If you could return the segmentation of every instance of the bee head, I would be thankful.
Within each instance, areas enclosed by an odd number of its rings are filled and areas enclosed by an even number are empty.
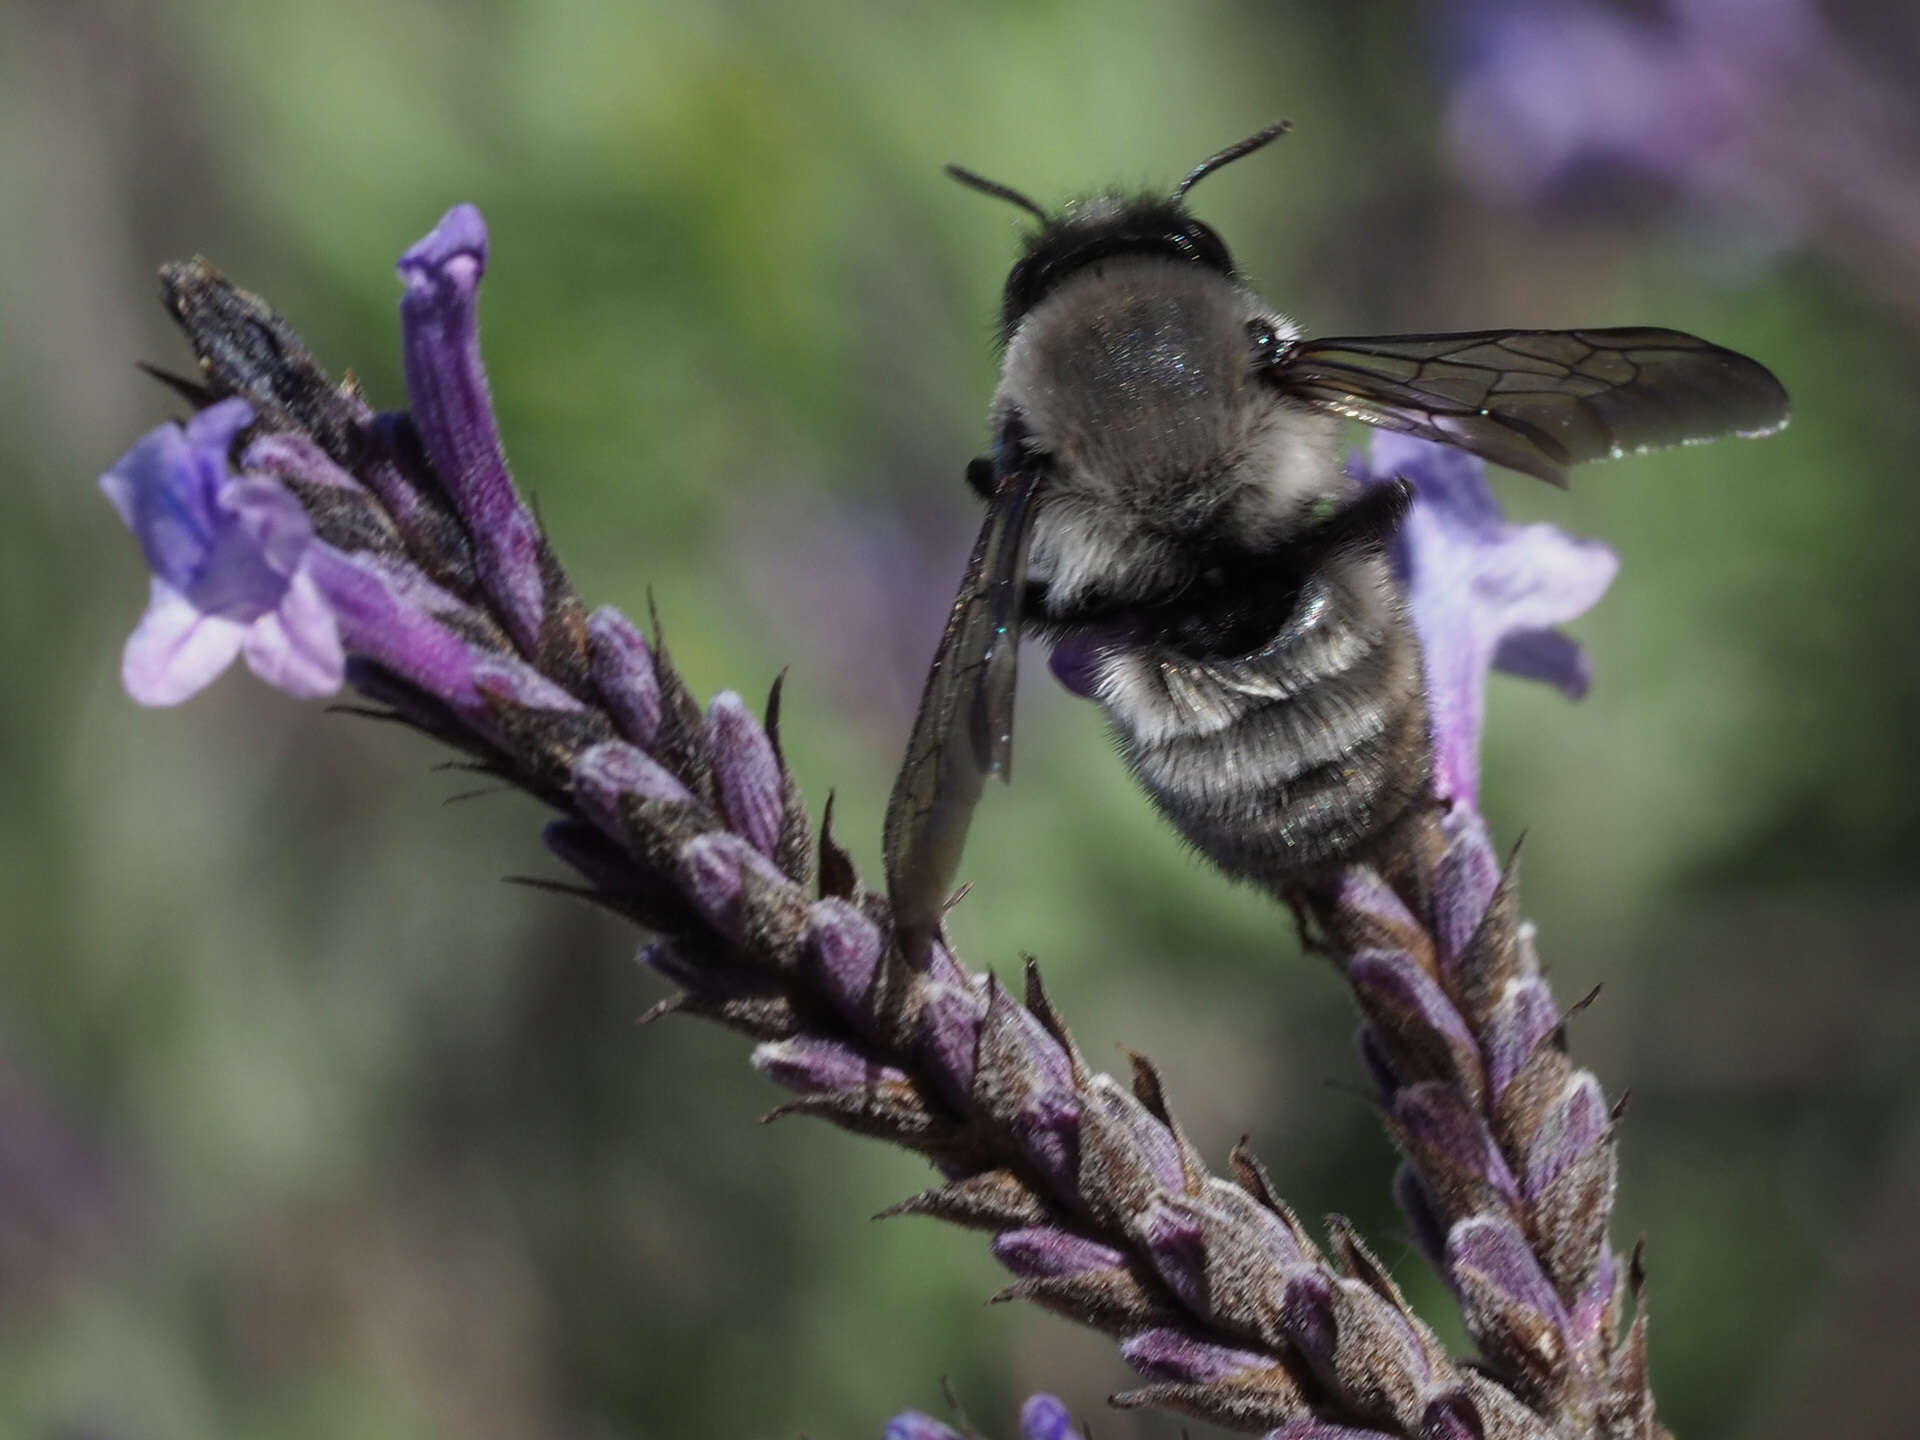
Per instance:
[[[1185,176],[1168,197],[1105,195],[1070,206],[1058,215],[1051,215],[1024,194],[953,164],[946,173],[969,187],[1016,205],[1033,215],[1041,225],[1027,237],[1024,254],[1009,273],[1002,299],[1002,339],[1009,338],[1024,316],[1067,279],[1094,264],[1119,256],[1152,256],[1202,265],[1229,279],[1235,275],[1231,255],[1216,232],[1189,214],[1183,200],[1192,187],[1210,173],[1265,146],[1291,128],[1284,119],[1209,157]]]
[[[1122,256],[1149,256],[1199,264],[1231,279],[1235,273],[1230,253],[1216,232],[1187,213],[1179,202],[1151,197],[1101,196],[1072,206],[1028,237],[1023,257],[1011,268],[1002,297],[1002,329],[1009,337],[1025,315],[1070,277],[1100,262]]]

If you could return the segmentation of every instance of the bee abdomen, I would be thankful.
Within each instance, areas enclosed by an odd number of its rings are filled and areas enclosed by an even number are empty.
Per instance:
[[[1264,649],[1236,659],[1195,660],[1163,647],[1146,647],[1125,657],[1103,696],[1127,762],[1158,807],[1194,846],[1229,873],[1274,887],[1325,871],[1363,851],[1428,792],[1431,765],[1417,644],[1391,597],[1383,603],[1335,605],[1315,626],[1288,626]]]

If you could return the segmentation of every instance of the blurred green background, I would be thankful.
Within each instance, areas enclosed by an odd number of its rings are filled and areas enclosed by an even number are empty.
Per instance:
[[[1128,1376],[1109,1343],[1038,1314],[980,1304],[1003,1280],[978,1236],[866,1217],[927,1180],[923,1166],[820,1127],[753,1123],[779,1097],[749,1073],[741,1040],[685,1022],[633,1028],[661,985],[630,964],[631,932],[494,876],[551,872],[527,801],[477,798],[418,737],[291,703],[235,673],[182,710],[142,714],[118,690],[116,660],[146,582],[93,477],[173,407],[132,362],[185,363],[152,278],[159,261],[200,250],[286,312],[326,364],[401,404],[392,260],[455,200],[477,201],[493,226],[484,334],[509,450],[584,593],[643,614],[650,586],[694,688],[760,694],[788,664],[786,736],[812,803],[838,789],[840,832],[871,871],[890,770],[975,521],[960,472],[984,441],[995,305],[1018,217],[939,176],[953,158],[1051,201],[1115,180],[1156,186],[1279,113],[1299,132],[1197,194],[1259,289],[1318,333],[1651,322],[1691,329],[1765,359],[1796,397],[1788,433],[1584,472],[1570,496],[1501,476],[1510,510],[1608,540],[1625,561],[1612,595],[1578,627],[1598,677],[1583,705],[1503,679],[1490,698],[1486,803],[1501,836],[1528,835],[1525,899],[1564,1002],[1604,983],[1573,1039],[1613,1095],[1632,1089],[1616,1240],[1647,1235],[1657,1396],[1682,1438],[1894,1435],[1920,1413],[1920,882],[1919,207],[1914,6],[1785,4],[1688,3],[1581,12],[1645,43],[1583,92],[1534,57],[1526,123],[1484,125],[1502,17],[1488,5],[720,3],[341,1],[328,5],[0,2],[0,1255],[0,1435],[125,1437],[873,1437],[895,1409],[943,1410],[943,1376],[987,1431],[1008,1437],[1017,1396],[1051,1387],[1114,1439],[1178,1434],[1172,1422],[1103,1411]],[[1201,870],[1131,792],[1091,710],[1030,667],[1017,784],[984,807],[956,932],[970,962],[1007,970],[1033,950],[1090,1055],[1150,1052],[1210,1160],[1247,1132],[1301,1212],[1351,1214],[1456,1345],[1465,1343],[1387,1196],[1391,1151],[1357,1085],[1347,999],[1272,908]],[[1600,141],[1523,185],[1503,147],[1558,133],[1579,101]]]

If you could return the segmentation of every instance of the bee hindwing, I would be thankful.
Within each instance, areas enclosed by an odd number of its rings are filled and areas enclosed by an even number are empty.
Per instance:
[[[954,881],[971,816],[989,774],[1009,775],[1021,601],[1036,506],[1037,471],[1026,469],[1009,472],[997,484],[928,676],[904,759],[889,800],[883,832],[888,891],[896,922],[903,933],[932,933]]]

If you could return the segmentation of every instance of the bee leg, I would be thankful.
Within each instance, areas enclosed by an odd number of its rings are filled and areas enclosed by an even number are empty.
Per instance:
[[[1323,554],[1346,548],[1380,549],[1389,542],[1411,505],[1414,494],[1414,486],[1402,476],[1383,484],[1369,486],[1302,537],[1300,545],[1310,552]]]
[[[991,458],[982,456],[971,460],[966,469],[966,483],[982,500],[992,501],[996,488],[994,463]]]
[[[1315,924],[1311,902],[1306,892],[1299,886],[1285,886],[1276,891],[1290,911],[1296,927],[1299,945],[1304,954],[1331,957],[1335,952],[1323,929]]]

